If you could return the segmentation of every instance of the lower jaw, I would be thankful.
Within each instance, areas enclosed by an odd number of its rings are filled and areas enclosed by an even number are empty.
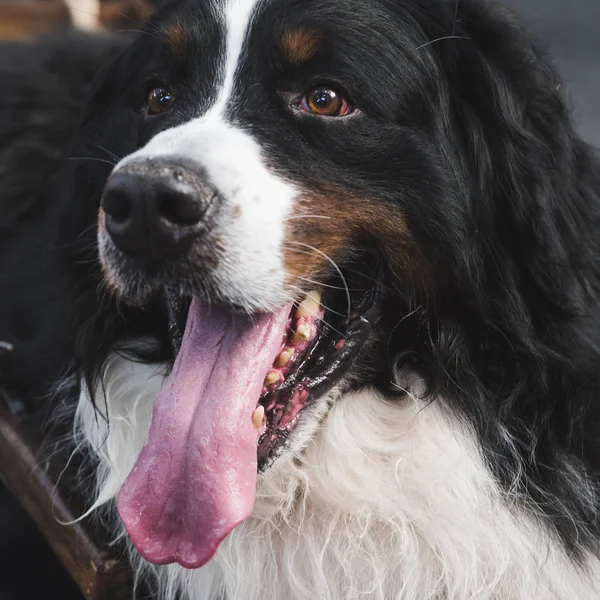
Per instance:
[[[256,407],[261,413],[255,426],[258,430],[257,455],[259,472],[264,472],[289,447],[290,437],[307,414],[342,381],[352,368],[366,346],[381,313],[383,301],[382,279],[360,274],[342,281],[330,280],[323,298],[323,308],[313,314],[319,317],[312,325],[318,332],[314,339],[309,340],[296,355],[289,369],[285,368],[285,376],[275,384],[266,382]],[[170,333],[175,353],[179,351],[190,299],[177,296],[167,291],[166,295],[170,318]],[[299,320],[291,313],[290,339],[297,333]],[[348,306],[346,289],[349,285],[353,288]]]

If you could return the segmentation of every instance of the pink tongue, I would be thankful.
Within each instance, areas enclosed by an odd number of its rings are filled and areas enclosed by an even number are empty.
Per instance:
[[[265,314],[252,318],[215,305],[208,307],[195,298],[191,305],[181,348],[172,372],[155,400],[152,422],[145,445],[132,471],[122,487],[118,500],[119,513],[134,544],[144,559],[156,564],[178,563],[186,568],[197,568],[209,561],[226,535],[251,514],[255,500],[257,469],[257,432],[252,423],[252,415],[262,391],[264,378],[279,350],[286,330],[290,306],[275,314]]]

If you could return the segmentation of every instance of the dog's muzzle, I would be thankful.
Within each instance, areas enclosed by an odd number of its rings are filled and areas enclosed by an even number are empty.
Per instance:
[[[198,166],[190,166],[180,161],[147,159],[128,164],[113,173],[107,183],[101,201],[101,207],[105,215],[105,228],[116,247],[124,253],[141,262],[149,262],[176,257],[187,251],[192,244],[205,231],[205,217],[217,197],[216,189],[208,183],[205,173]]]

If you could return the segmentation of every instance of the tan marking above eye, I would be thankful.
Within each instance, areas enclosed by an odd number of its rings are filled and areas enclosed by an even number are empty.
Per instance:
[[[179,57],[185,55],[188,45],[188,38],[187,33],[184,27],[181,23],[177,22],[169,25],[164,34],[167,47],[175,57]]]
[[[321,41],[321,36],[318,32],[302,29],[296,29],[294,30],[288,30],[282,37],[280,41],[280,46],[284,55],[292,64],[297,65],[301,64],[314,56],[318,49]]]

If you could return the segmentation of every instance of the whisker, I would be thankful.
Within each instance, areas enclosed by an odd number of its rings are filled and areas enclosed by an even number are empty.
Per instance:
[[[69,7],[69,10],[72,11],[83,14],[92,15],[96,17],[100,16],[98,12],[92,11],[83,10],[83,9],[72,6],[73,7]]]
[[[95,161],[105,163],[111,165],[112,167],[116,166],[117,163],[109,161],[108,160],[95,157],[69,157],[68,161],[69,160],[82,160]]]
[[[302,276],[299,276],[299,279],[315,285],[317,286],[321,286],[330,289],[339,290],[343,290],[344,288],[345,287],[328,284]]]
[[[326,326],[331,329],[343,338],[345,338],[344,334],[327,322],[325,322]],[[325,305],[321,303],[321,306],[327,310],[339,316],[346,316],[334,310],[329,308]],[[317,330],[320,334],[324,334],[326,332],[318,326],[317,322],[313,324]],[[296,286],[290,286],[303,293],[305,292]],[[297,301],[292,301],[293,304],[297,309],[299,305]]]
[[[339,290],[343,290],[347,289],[351,291],[364,291],[359,288],[352,288],[344,286],[337,286],[330,284],[326,284],[320,281],[311,279],[303,276],[298,276],[298,278],[309,283],[326,288],[330,289]]]
[[[294,215],[290,217],[285,218],[284,220],[287,221],[297,219],[307,218],[326,219],[330,219],[332,218],[328,216],[318,215],[306,214],[304,215]]]
[[[157,40],[161,41],[159,37],[158,36],[153,34],[148,31],[146,31],[138,29],[118,29],[120,30],[115,30],[115,32],[120,33],[134,33],[147,35]]]
[[[336,333],[342,338],[345,339],[346,335],[334,327],[329,323],[325,322],[326,326],[332,330]],[[326,333],[325,332],[322,328],[321,330],[315,323],[315,328],[317,329],[318,333],[322,335]]]
[[[390,353],[390,349],[391,341],[393,336],[396,331],[404,321],[412,316],[418,312],[419,312],[420,308],[418,307],[413,310],[401,318],[391,331],[388,337],[387,348],[387,353],[389,358]]]
[[[345,287],[348,307],[348,321],[350,321],[351,315],[351,295],[345,278],[341,270],[335,261],[325,253],[318,249],[310,245],[305,243],[292,241],[291,244],[303,247],[316,252],[327,260],[335,268],[343,282]]]
[[[136,20],[120,11],[118,11],[118,14],[123,18],[127,20],[132,22],[132,24]]]
[[[465,36],[447,35],[449,36],[445,36],[437,38],[419,46],[414,49],[416,51],[421,49],[427,46],[443,40],[458,39],[469,40],[472,38]]]
[[[321,306],[327,311],[339,316],[344,317],[347,316],[333,309],[322,302],[321,301]],[[291,284],[290,287],[296,291],[300,296],[304,296],[307,292],[298,286]],[[297,308],[299,307],[300,301],[292,300],[292,304]],[[323,284],[318,284],[321,285]]]
[[[97,148],[103,151],[110,157],[116,161],[118,162],[120,159],[116,154],[112,152],[100,145],[97,145]]]

